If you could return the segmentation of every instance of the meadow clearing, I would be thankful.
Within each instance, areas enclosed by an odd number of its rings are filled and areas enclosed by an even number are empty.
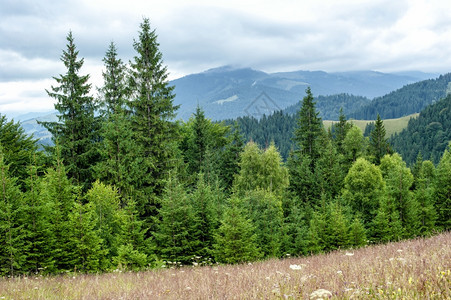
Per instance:
[[[354,250],[345,250],[308,257],[277,259],[239,265],[219,265],[199,267],[189,266],[177,268],[166,268],[141,272],[125,272],[117,271],[106,274],[69,274],[57,276],[34,276],[0,279],[0,299],[316,299],[314,292],[323,288],[325,297],[333,299],[451,299],[451,233],[447,232],[425,239],[418,239],[383,245],[376,245]]]

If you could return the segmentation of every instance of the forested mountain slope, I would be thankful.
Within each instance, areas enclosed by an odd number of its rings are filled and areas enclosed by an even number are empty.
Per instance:
[[[364,119],[366,120],[375,119],[378,113],[383,119],[396,118],[419,112],[428,105],[433,103],[445,97],[451,81],[451,73],[442,75],[435,79],[430,79],[407,85],[382,97],[376,98],[368,104],[353,113],[349,114],[349,117],[355,119]]]
[[[390,141],[396,151],[400,153],[406,162],[412,164],[416,159],[417,155],[421,152],[423,158],[437,163],[446,147],[451,139],[451,95],[448,95],[447,97],[425,108],[420,114],[418,118],[410,120],[406,129],[392,137]]]

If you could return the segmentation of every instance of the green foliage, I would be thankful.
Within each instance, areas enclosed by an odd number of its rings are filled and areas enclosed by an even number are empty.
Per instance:
[[[26,249],[24,249],[26,234],[23,227],[24,209],[23,196],[16,183],[17,179],[9,176],[9,167],[5,164],[4,159],[3,149],[0,143],[0,231],[0,275],[6,275],[13,276],[24,272],[23,265],[26,261],[27,257]]]
[[[175,144],[178,138],[176,134],[176,124],[170,121],[175,117],[175,112],[178,107],[173,104],[174,96],[173,91],[174,87],[169,86],[167,67],[163,67],[162,54],[158,48],[157,36],[155,30],[151,30],[149,19],[145,18],[140,25],[139,38],[133,42],[136,55],[130,63],[130,70],[129,85],[131,92],[129,104],[132,112],[131,123],[133,138],[136,142],[136,151],[134,163],[138,165],[140,173],[134,177],[135,181],[134,186],[139,195],[136,199],[139,212],[141,216],[146,218],[156,215],[159,207],[157,197],[162,195],[166,179],[168,178],[169,172],[175,165]]]
[[[400,153],[405,160],[409,165],[414,163],[417,156],[421,151],[423,158],[431,161],[437,164],[451,139],[451,95],[448,95],[447,97],[430,105],[420,112],[419,116],[410,120],[406,129],[400,133],[392,137],[390,141],[396,151]],[[451,73],[446,76],[449,77]]]
[[[357,159],[357,158],[361,157],[365,154],[368,142],[364,137],[360,128],[353,125],[348,131],[343,141],[342,146],[344,159],[344,163],[348,171],[350,167]]]
[[[436,170],[435,187],[434,197],[436,210],[438,215],[437,224],[440,227],[445,230],[449,230],[451,227],[451,142],[448,147],[445,151],[438,165]]]
[[[363,158],[358,158],[354,164],[353,164],[344,180],[343,197],[347,204],[352,208],[355,213],[360,213],[363,221],[365,225],[369,224],[372,219],[376,214],[380,199],[384,192],[385,186],[380,169]]]
[[[368,150],[372,158],[373,162],[377,165],[379,165],[381,160],[384,155],[391,152],[390,147],[387,141],[385,127],[378,113],[374,129],[370,135],[370,140]]]
[[[38,149],[37,142],[32,136],[27,136],[24,130],[20,125],[20,123],[14,123],[12,120],[8,121],[6,117],[0,114],[0,144],[3,148],[4,163],[9,166],[9,174],[14,177],[18,177],[18,183],[21,187],[28,176],[27,171],[27,166],[32,163],[33,157]]]
[[[258,247],[257,240],[257,236],[255,233],[255,227],[250,219],[246,218],[246,214],[242,206],[242,200],[236,197],[232,197],[225,208],[224,213],[221,219],[221,224],[214,236],[214,251],[216,260],[220,262],[233,264],[256,260],[261,257],[261,253]]]
[[[78,52],[74,43],[74,39],[70,31],[67,38],[67,50],[64,50],[61,59],[67,70],[66,74],[54,78],[58,85],[51,87],[51,91],[47,91],[48,95],[57,100],[55,108],[58,112],[58,122],[42,122],[41,124],[52,134],[54,143],[58,139],[62,158],[67,167],[68,176],[78,185],[82,185],[86,191],[93,179],[93,167],[98,159],[98,152],[96,146],[96,142],[98,139],[98,122],[94,115],[95,108],[94,99],[89,95],[92,84],[88,84],[89,75],[79,75],[85,59],[78,60]]]
[[[361,247],[366,245],[367,243],[367,237],[366,230],[362,222],[358,216],[355,216],[351,224],[350,223],[349,234],[349,242],[352,247]]]

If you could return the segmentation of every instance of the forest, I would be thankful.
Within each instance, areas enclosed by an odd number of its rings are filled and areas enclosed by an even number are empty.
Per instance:
[[[447,146],[436,164],[419,156],[409,169],[400,154],[394,152],[386,137],[383,121],[378,117],[368,138],[341,113],[333,131],[325,131],[312,91],[308,88],[294,119],[293,144],[285,162],[273,141],[261,146],[252,141],[245,143],[238,122],[229,124],[210,121],[200,106],[187,122],[176,120],[173,88],[168,83],[168,71],[164,65],[156,34],[148,19],[143,19],[133,44],[135,55],[127,64],[119,58],[115,43],[108,45],[104,59],[103,83],[94,98],[89,75],[82,75],[84,61],[79,55],[72,32],[67,34],[67,45],[60,58],[67,72],[54,77],[55,83],[46,93],[57,102],[58,121],[41,123],[52,133],[54,145],[43,150],[34,138],[26,135],[20,125],[0,115],[0,275],[17,276],[23,274],[56,274],[74,271],[86,273],[191,265],[231,264],[280,257],[306,255],[431,235],[451,228],[451,145]]]

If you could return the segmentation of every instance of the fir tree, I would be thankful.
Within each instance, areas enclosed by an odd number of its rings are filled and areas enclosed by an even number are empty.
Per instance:
[[[215,244],[214,242],[215,257],[218,262],[229,263],[227,264],[241,263],[255,260],[261,257],[261,254],[257,242],[257,236],[255,233],[255,228],[250,219],[246,218],[245,212],[241,206],[241,200],[233,196],[225,208],[224,213],[221,219],[221,224],[214,236]]]
[[[224,150],[221,156],[220,167],[219,171],[221,180],[223,183],[226,190],[229,191],[232,186],[235,175],[239,173],[240,168],[239,163],[240,155],[244,147],[243,138],[241,134],[237,123],[235,123],[232,133],[229,137]]]
[[[135,179],[135,189],[141,196],[137,198],[137,205],[141,216],[148,217],[156,214],[159,207],[157,197],[163,193],[164,183],[174,165],[175,144],[177,140],[176,131],[176,124],[171,121],[174,117],[178,107],[173,104],[174,96],[173,91],[174,87],[169,85],[167,67],[163,67],[162,54],[158,48],[157,36],[155,30],[151,30],[149,19],[144,19],[140,26],[139,38],[133,42],[136,55],[130,65],[130,80],[131,96],[130,105],[132,112],[132,129],[136,143],[136,160],[139,165],[141,173]]]
[[[23,266],[27,258],[27,249],[24,249],[26,236],[23,226],[24,209],[23,196],[16,183],[17,179],[9,176],[9,167],[5,163],[3,149],[0,143],[0,275],[6,275],[13,276],[23,272]]]
[[[435,189],[434,195],[435,201],[435,205],[438,216],[437,223],[438,226],[445,230],[449,230],[451,227],[451,142],[445,151],[442,156],[436,170]]]
[[[361,247],[366,245],[367,243],[367,237],[365,228],[360,219],[359,216],[355,216],[351,224],[350,223],[349,234],[349,238],[350,246],[355,247]]]
[[[58,140],[61,148],[61,156],[67,166],[67,172],[69,177],[78,185],[82,185],[84,189],[87,189],[93,180],[93,167],[98,159],[98,153],[96,145],[98,138],[98,120],[94,117],[95,105],[93,97],[89,95],[91,87],[88,83],[89,75],[80,75],[80,71],[84,63],[84,59],[77,60],[79,52],[76,48],[71,31],[66,38],[68,39],[67,50],[63,51],[61,59],[67,69],[66,74],[54,78],[59,85],[51,87],[51,91],[47,91],[48,95],[57,100],[55,108],[58,112],[58,122],[44,122],[40,123],[53,135],[53,141]]]
[[[379,165],[382,158],[385,154],[391,153],[390,147],[387,141],[385,127],[381,118],[378,113],[374,129],[371,133],[369,147],[369,151],[373,158],[376,165]]]
[[[341,154],[345,154],[347,151],[343,148],[343,144],[346,137],[348,133],[352,126],[352,124],[348,123],[346,117],[343,112],[343,108],[340,108],[339,115],[339,122],[335,124],[334,128],[335,130],[335,142],[337,146],[337,151]]]

